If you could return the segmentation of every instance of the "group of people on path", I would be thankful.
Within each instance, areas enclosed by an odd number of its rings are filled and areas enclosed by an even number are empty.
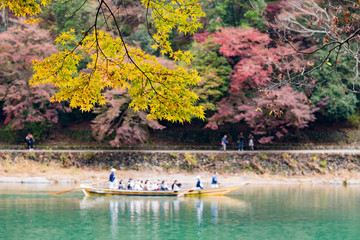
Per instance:
[[[244,140],[245,138],[242,132],[241,131],[238,137],[238,151],[244,151]],[[222,144],[221,150],[226,151],[226,146],[228,142],[227,138],[227,134],[226,136],[225,134],[221,140],[221,146]],[[249,148],[250,150],[254,150],[254,138],[252,134],[249,134],[248,139],[249,139],[248,144],[249,144]]]
[[[124,183],[123,180],[117,181],[115,175],[116,169],[112,167],[111,172],[109,178],[109,189],[116,190],[114,189],[124,190],[147,191],[177,191],[181,190],[181,183],[179,183],[176,179],[173,183],[170,188],[166,180],[161,181],[159,180],[156,182],[150,183],[149,179],[144,182],[145,181],[137,180],[135,181],[134,179],[130,178],[127,183]],[[213,176],[212,177],[211,187],[216,189],[219,185],[219,183],[217,179],[217,172],[215,171]],[[197,176],[196,188],[194,189],[204,189],[204,187],[200,176]]]

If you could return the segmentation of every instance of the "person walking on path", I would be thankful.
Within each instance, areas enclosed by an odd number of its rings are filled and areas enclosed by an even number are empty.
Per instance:
[[[243,151],[243,149],[244,137],[242,132],[240,132],[238,142],[239,143],[238,147],[238,151]]]
[[[249,144],[250,150],[254,150],[254,138],[251,133],[249,136]]]
[[[218,188],[218,183],[219,185],[217,178],[217,171],[215,171],[213,176],[212,177],[211,187],[214,188]]]
[[[25,139],[28,146],[28,150],[31,151],[33,150],[33,145],[35,140],[34,139],[33,135],[30,133],[29,132]]]
[[[114,168],[112,168],[111,171],[111,173],[109,177],[109,189],[114,189],[116,188],[115,183],[115,173],[116,169]]]
[[[224,151],[226,151],[226,144],[228,143],[227,139],[227,135],[223,135],[225,136],[221,139],[222,149]]]

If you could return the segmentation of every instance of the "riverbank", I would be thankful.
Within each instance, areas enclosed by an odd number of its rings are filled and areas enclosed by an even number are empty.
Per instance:
[[[32,163],[26,163],[24,164],[15,164],[4,174],[0,174],[0,184],[14,183],[19,184],[58,184],[71,185],[92,183],[108,179],[110,172],[101,169],[91,168],[78,168],[72,167],[68,168],[64,168],[54,165],[50,165],[46,167],[40,164]],[[231,173],[219,172],[218,180],[222,185],[226,186],[246,183],[257,184],[306,184],[339,185],[360,185],[360,174],[341,171],[330,174],[310,174],[305,176],[301,175],[297,176],[286,176],[266,174],[256,174],[249,171],[240,173]],[[132,170],[116,170],[116,178],[126,180],[130,178],[153,181],[162,180],[166,180],[171,183],[176,180],[182,183],[185,188],[189,187],[196,182],[196,176],[201,176],[206,187],[210,185],[211,178],[213,173],[206,171],[193,172],[179,171],[164,171],[160,168],[157,170],[144,170],[140,171]],[[0,172],[3,172],[4,168],[0,166]]]
[[[38,183],[61,184],[76,184],[96,182],[107,179],[111,168],[115,167],[119,171],[115,172],[119,179],[127,180],[129,177],[144,180],[161,180],[165,179],[171,182],[178,179],[185,186],[194,184],[197,175],[201,175],[205,184],[209,184],[213,171],[218,171],[220,175],[219,181],[225,185],[232,185],[246,182],[263,184],[270,183],[296,184],[300,183],[309,184],[360,184],[360,150],[327,150],[323,151],[315,150],[283,151],[249,151],[245,152],[231,151],[224,152],[218,151],[166,151],[100,150],[92,151],[64,150],[60,151],[52,150],[26,151],[4,150],[0,152],[0,183]]]

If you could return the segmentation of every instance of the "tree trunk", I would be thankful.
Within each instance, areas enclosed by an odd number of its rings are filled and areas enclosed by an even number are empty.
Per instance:
[[[7,29],[7,25],[6,12],[5,8],[2,8],[0,15],[1,17],[0,31],[6,31]]]

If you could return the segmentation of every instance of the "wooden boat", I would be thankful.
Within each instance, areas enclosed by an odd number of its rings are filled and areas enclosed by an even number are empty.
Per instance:
[[[199,190],[195,189],[184,191],[146,191],[124,190],[114,190],[103,188],[86,187],[82,187],[82,190],[86,196],[152,196],[158,197],[162,196],[171,197],[175,197],[179,195],[190,196],[221,196],[241,188],[249,184],[248,184],[234,186],[230,187],[216,188]]]
[[[229,193],[239,189],[249,184],[250,183],[247,183],[243,185],[231,186],[232,187],[215,188],[199,190],[195,189],[196,190],[191,190],[184,194],[186,196],[222,196]]]

